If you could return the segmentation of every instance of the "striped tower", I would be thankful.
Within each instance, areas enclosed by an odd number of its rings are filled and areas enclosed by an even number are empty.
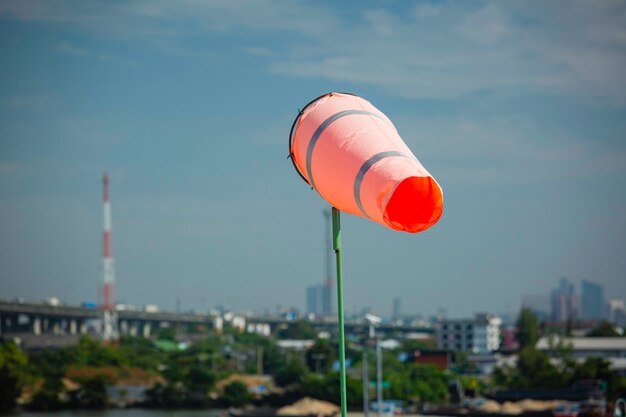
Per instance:
[[[116,341],[119,337],[117,312],[115,308],[116,304],[115,295],[115,276],[114,261],[112,253],[111,230],[111,208],[109,198],[109,178],[106,172],[103,176],[103,198],[104,224],[103,237],[103,301],[102,307],[103,315],[103,323],[102,336],[105,341]]]

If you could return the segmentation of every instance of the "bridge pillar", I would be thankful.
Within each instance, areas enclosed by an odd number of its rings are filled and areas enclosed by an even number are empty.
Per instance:
[[[71,319],[69,323],[69,331],[70,335],[76,335],[77,333],[77,322],[75,319]]]
[[[10,315],[6,315],[3,317],[5,333],[6,332],[12,332],[13,330],[13,321],[11,316]]]
[[[135,321],[129,326],[129,334],[134,337],[138,335],[139,322]]]
[[[146,338],[150,337],[151,328],[151,324],[150,322],[146,322],[143,326],[143,337]]]
[[[49,333],[50,321],[48,318],[43,318],[42,321],[42,325],[41,327],[42,333]]]
[[[51,321],[52,333],[55,334],[61,334],[62,332],[62,328],[61,323],[57,320],[53,320]]]
[[[127,320],[120,320],[119,323],[119,328],[120,334],[124,334],[124,335],[128,334],[129,330],[129,325]]]
[[[86,334],[88,329],[87,328],[87,324],[84,320],[80,322],[80,334],[82,334],[82,335]]]
[[[32,325],[33,333],[34,335],[39,336],[42,332],[42,327],[41,318],[39,317],[34,317],[32,321]]]

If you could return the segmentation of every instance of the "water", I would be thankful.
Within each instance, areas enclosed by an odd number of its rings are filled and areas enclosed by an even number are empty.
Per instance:
[[[225,410],[165,410],[143,409],[112,409],[104,411],[67,411],[42,413],[32,412],[23,412],[15,415],[12,417],[219,417],[228,415]],[[363,413],[359,412],[348,412],[347,417],[363,417]],[[405,415],[402,417],[426,417],[421,415]],[[369,412],[370,417],[377,417],[377,413]],[[394,417],[388,414],[382,415],[388,417]]]
[[[111,409],[103,411],[89,411],[79,410],[41,413],[37,412],[23,412],[15,415],[15,417],[218,417],[225,415],[224,410],[165,410],[143,409]]]

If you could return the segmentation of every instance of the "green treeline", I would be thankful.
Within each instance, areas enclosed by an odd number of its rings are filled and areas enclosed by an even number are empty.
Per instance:
[[[177,349],[173,332],[162,332],[158,341],[133,337],[123,337],[117,345],[108,345],[87,337],[82,338],[76,346],[27,354],[11,343],[3,344],[0,358],[0,383],[13,389],[3,391],[2,410],[13,409],[19,399],[25,408],[48,411],[70,408],[95,409],[110,407],[111,400],[106,388],[112,386],[138,385],[149,386],[143,407],[213,407],[240,406],[259,401],[243,382],[237,379],[228,382],[233,375],[255,375],[260,372],[271,377],[269,393],[262,398],[265,403],[274,406],[285,405],[305,396],[339,403],[339,375],[332,365],[337,359],[336,340],[317,339],[313,347],[305,352],[297,352],[279,349],[276,338],[243,333],[231,332],[221,335],[209,335],[183,349]],[[401,350],[384,352],[385,378],[392,385],[384,390],[387,398],[406,399],[421,399],[425,401],[444,401],[447,395],[447,386],[454,374],[439,370],[433,366],[402,363],[398,357]],[[361,361],[362,353],[360,344],[349,344],[347,354],[351,361],[347,383],[349,405],[356,408],[362,405]],[[294,338],[310,337],[316,335],[309,322],[300,321],[278,332],[277,337]],[[375,374],[375,358],[370,350],[369,358],[371,380]],[[416,344],[409,342],[403,348],[412,349]]]
[[[300,339],[316,335],[309,322],[298,321],[278,331],[275,338],[231,331],[221,335],[206,334],[189,346],[181,346],[176,341],[176,334],[170,329],[163,331],[156,340],[124,336],[116,345],[107,345],[85,336],[76,346],[27,354],[12,343],[0,343],[0,411],[12,410],[19,403],[22,407],[45,411],[71,408],[98,409],[112,406],[111,387],[115,387],[119,395],[124,396],[126,387],[140,386],[148,387],[140,404],[128,404],[149,407],[240,407],[247,404],[282,406],[305,396],[339,403],[339,375],[333,366],[337,359],[336,340],[317,339],[312,348],[300,352],[280,349],[276,338]],[[464,354],[457,354],[451,370],[442,370],[432,365],[423,365],[406,360],[407,354],[417,349],[433,349],[432,342],[405,341],[398,349],[383,351],[385,389],[383,397],[415,404],[445,402],[448,398],[448,388],[453,381],[458,381],[475,392],[498,388],[567,387],[582,379],[601,379],[606,386],[610,398],[626,390],[626,379],[611,371],[605,359],[593,358],[580,363],[573,360],[567,346],[555,346],[553,353],[561,360],[558,365],[553,364],[545,353],[536,350],[534,346],[541,334],[540,325],[530,311],[521,311],[518,322],[518,338],[521,345],[516,368],[498,368],[490,378],[477,375],[476,368]],[[352,342],[347,345],[347,356],[350,362],[347,379],[348,405],[353,408],[361,408],[363,396],[361,376],[363,355],[362,343]],[[260,373],[271,376],[264,379],[267,390],[262,397],[250,391],[251,381]],[[370,381],[375,378],[375,361],[373,349],[369,349],[368,357]],[[369,394],[374,398],[376,389],[372,386]],[[597,332],[606,332],[606,326],[602,325]]]
[[[551,336],[548,330],[543,329],[534,313],[529,309],[523,308],[516,323],[517,333],[517,339],[520,345],[520,349],[517,353],[517,362],[515,367],[502,367],[495,370],[490,380],[492,387],[509,388],[558,388],[571,387],[575,382],[585,380],[601,380],[606,388],[606,393],[609,399],[614,400],[626,391],[626,378],[611,370],[610,363],[607,359],[596,357],[588,358],[581,362],[574,360],[570,346],[559,344],[559,339],[555,337],[550,357],[544,352],[536,350],[535,346],[541,335]],[[588,337],[621,337],[611,324],[603,322],[588,333]],[[556,359],[556,364],[549,359]]]

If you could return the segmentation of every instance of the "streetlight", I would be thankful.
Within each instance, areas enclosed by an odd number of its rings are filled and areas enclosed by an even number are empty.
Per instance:
[[[369,324],[369,332],[364,349],[363,356],[364,360],[363,362],[364,404],[364,413],[365,417],[369,417],[369,408],[368,387],[369,383],[367,357],[367,344],[371,338],[375,338],[375,326],[382,323],[382,318],[368,313],[365,318]],[[382,415],[382,404],[383,400],[382,383],[382,371],[381,348],[379,337],[376,335],[376,352],[377,374],[377,411],[379,417]]]

